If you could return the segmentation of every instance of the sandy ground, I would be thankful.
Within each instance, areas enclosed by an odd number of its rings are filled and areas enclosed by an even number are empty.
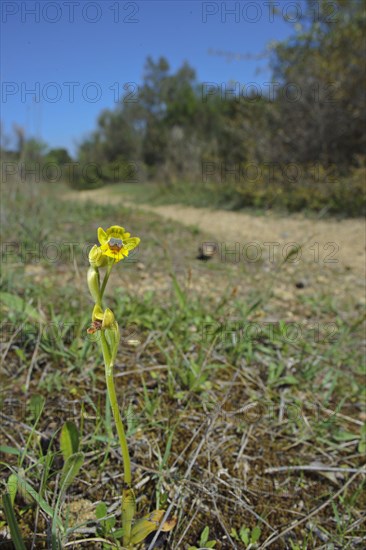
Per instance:
[[[303,246],[302,253],[303,259],[331,268],[335,266],[347,272],[357,280],[358,284],[365,279],[365,273],[366,227],[363,219],[353,219],[337,220],[333,219],[319,220],[309,219],[300,215],[284,217],[272,213],[262,216],[257,216],[246,213],[173,205],[155,206],[133,203],[123,198],[123,205],[158,214],[163,218],[171,219],[186,225],[195,226],[211,235],[214,242],[231,244],[238,243],[242,252],[249,255],[256,253],[256,242],[267,251],[267,255],[273,254],[285,256],[292,247],[291,243],[296,243]],[[69,193],[65,198],[75,200],[90,200],[103,204],[116,204],[116,198],[99,190],[94,190]]]

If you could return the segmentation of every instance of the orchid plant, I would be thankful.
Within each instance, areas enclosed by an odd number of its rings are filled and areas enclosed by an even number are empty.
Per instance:
[[[122,492],[122,515],[123,547],[132,548],[145,540],[148,535],[159,529],[163,531],[170,531],[176,524],[176,518],[162,523],[165,514],[165,510],[156,510],[141,519],[135,520],[136,506],[136,500],[132,482],[131,465],[126,436],[118,405],[113,372],[120,339],[119,326],[111,309],[103,307],[103,300],[108,280],[114,265],[128,257],[129,253],[139,245],[140,241],[139,237],[133,237],[122,227],[115,225],[105,231],[101,228],[98,229],[98,238],[100,246],[94,245],[89,254],[89,268],[87,278],[89,290],[95,303],[92,314],[92,322],[88,332],[90,334],[98,332],[105,368],[106,386],[119,440],[123,462],[124,474],[124,482]],[[101,278],[102,270],[104,271],[103,281]]]

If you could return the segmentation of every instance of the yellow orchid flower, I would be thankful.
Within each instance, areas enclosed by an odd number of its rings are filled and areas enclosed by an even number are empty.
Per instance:
[[[98,239],[101,245],[100,248],[104,255],[113,258],[116,263],[128,256],[129,252],[138,246],[141,240],[137,237],[131,237],[129,233],[122,227],[116,225],[110,227],[105,231],[100,227],[98,230]]]

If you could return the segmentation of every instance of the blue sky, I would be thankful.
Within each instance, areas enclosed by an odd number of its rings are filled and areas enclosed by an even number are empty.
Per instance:
[[[263,91],[270,78],[268,59],[255,59],[273,41],[283,40],[293,32],[293,27],[280,16],[273,19],[269,1],[263,0],[216,2],[184,1],[82,1],[34,1],[20,2],[2,0],[1,5],[1,60],[2,72],[1,119],[5,133],[11,136],[13,122],[23,126],[28,136],[40,137],[51,147],[66,147],[74,155],[78,143],[95,128],[98,115],[104,108],[113,108],[117,96],[131,92],[141,81],[145,60],[149,54],[155,59],[165,55],[173,72],[186,61],[195,69],[200,82],[226,83],[233,80],[242,86],[254,81]],[[281,10],[295,19],[304,7],[303,1],[298,3],[298,12],[292,12],[295,3],[282,0]]]

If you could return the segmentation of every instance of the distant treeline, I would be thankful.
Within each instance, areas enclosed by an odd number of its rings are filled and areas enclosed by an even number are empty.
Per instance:
[[[90,170],[78,170],[70,181],[74,187],[82,188],[120,181],[156,181],[169,187],[188,186],[192,189],[208,190],[218,204],[228,204],[232,209],[248,206],[270,207],[277,205],[293,210],[306,208],[360,215],[365,203],[365,165],[366,137],[365,98],[365,47],[366,23],[364,2],[356,0],[332,0],[333,17],[329,17],[329,1],[316,0],[318,17],[314,18],[313,0],[307,0],[308,13],[297,27],[293,37],[271,49],[272,82],[259,83],[234,82],[225,84],[218,82],[198,82],[193,68],[185,64],[173,74],[166,59],[147,59],[141,86],[126,84],[121,99],[113,110],[105,110],[100,114],[96,130],[79,146],[77,162]]]

